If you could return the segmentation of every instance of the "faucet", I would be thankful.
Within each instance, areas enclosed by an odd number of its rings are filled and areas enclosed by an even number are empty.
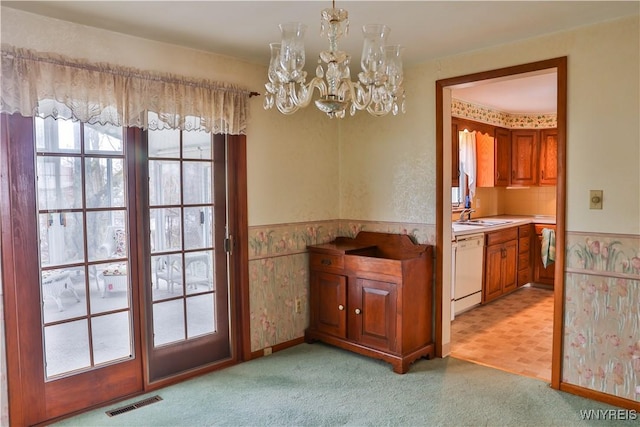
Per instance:
[[[460,214],[459,222],[463,222],[465,221],[464,216],[467,215],[467,221],[471,219],[471,213],[475,212],[475,210],[474,209],[466,208],[462,210]]]

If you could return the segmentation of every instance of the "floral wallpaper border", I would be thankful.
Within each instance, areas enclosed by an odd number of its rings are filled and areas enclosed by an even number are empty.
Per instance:
[[[307,246],[330,242],[338,236],[355,237],[360,230],[408,234],[418,243],[435,244],[435,225],[404,223],[346,220],[329,220],[323,221],[249,227],[250,328],[251,332],[251,350],[256,351],[298,338],[304,335],[304,330],[308,324],[309,312],[308,308],[309,278]],[[301,313],[295,313],[296,301],[300,301]]]
[[[566,243],[565,293],[563,382],[572,384],[634,401],[640,401],[640,236],[590,233],[568,233]]]
[[[483,106],[455,99],[452,99],[452,116],[469,119],[511,129],[540,129],[557,127],[557,114],[517,114],[497,111]]]

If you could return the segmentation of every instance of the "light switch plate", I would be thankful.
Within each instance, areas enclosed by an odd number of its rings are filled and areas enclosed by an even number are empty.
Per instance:
[[[589,205],[590,203],[590,209],[602,209],[603,199],[603,191],[601,190],[590,190],[590,200]]]

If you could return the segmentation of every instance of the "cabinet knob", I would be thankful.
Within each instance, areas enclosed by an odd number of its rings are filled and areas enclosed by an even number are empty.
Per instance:
[[[361,312],[361,310],[356,308],[355,310],[355,314],[359,315]]]
[[[338,307],[339,310],[342,311],[344,310],[344,307],[341,303]]]

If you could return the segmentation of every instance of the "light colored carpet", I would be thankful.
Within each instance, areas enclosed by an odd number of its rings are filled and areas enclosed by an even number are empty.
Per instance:
[[[602,421],[582,421],[580,411],[615,409],[610,406],[551,389],[547,383],[451,358],[417,361],[406,375],[396,375],[386,363],[318,343],[312,345],[302,344],[274,354],[183,382],[143,396],[79,415],[58,423],[59,426],[384,426],[533,426],[608,425]],[[156,394],[164,400],[109,418],[105,412]],[[614,421],[615,426],[638,425],[636,421]]]

